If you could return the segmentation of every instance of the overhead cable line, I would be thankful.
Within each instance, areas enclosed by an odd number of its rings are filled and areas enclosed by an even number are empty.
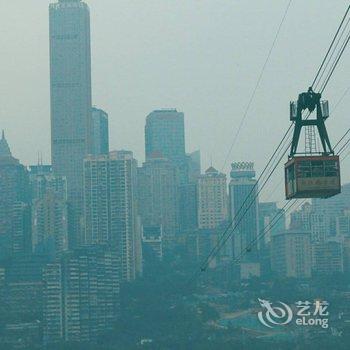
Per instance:
[[[311,86],[313,88],[316,81],[324,65],[331,50],[337,37],[342,26],[347,16],[350,9],[350,4],[347,9],[335,34],[332,41],[320,66],[312,83]]]
[[[204,261],[200,266],[200,270],[196,271],[193,277],[190,282],[197,278],[198,274],[206,270],[210,263],[218,253],[222,247],[232,235],[239,224],[243,219],[246,214],[256,199],[259,194],[265,186],[267,182],[270,178],[277,167],[290,146],[290,144],[285,150],[275,166],[273,168],[264,182],[262,186],[253,199],[248,207],[244,212],[242,217],[236,222],[236,219],[238,215],[244,207],[251,194],[252,194],[258,184],[261,177],[270,165],[272,161],[288,134],[290,130],[294,123],[292,123],[285,134],[265,167],[263,172],[260,176],[250,192],[247,196],[240,208],[238,212],[235,216],[231,221],[220,238],[218,242],[211,251],[207,257]],[[330,71],[326,80],[322,86],[321,92],[323,92],[333,74],[336,67],[348,43],[350,36],[349,36],[343,45]],[[349,10],[350,6],[349,6],[346,12],[346,14],[343,18],[341,24],[338,28],[335,36],[317,73],[313,83],[317,80],[318,75],[319,75],[324,64],[334,43]],[[231,225],[235,222],[235,226],[231,229]],[[311,113],[309,113],[307,117],[308,118]]]
[[[274,227],[283,216],[283,215],[288,213],[295,204],[297,200],[295,198],[294,202],[286,202],[286,203],[280,210],[279,208],[279,212],[275,214],[271,221],[275,221],[274,222],[271,226],[271,222],[264,227],[263,230],[261,230],[259,235],[255,238],[242,250],[241,255],[237,258],[241,259],[243,255],[245,255],[249,250],[252,246],[254,244],[266,235],[266,233]],[[342,149],[338,152],[340,156],[348,146],[350,142],[350,137],[347,142],[343,145]],[[294,209],[297,210],[300,206],[306,202],[306,198]],[[350,151],[340,160],[343,161],[350,155]],[[338,142],[343,139],[347,135],[350,130],[350,128],[341,138]],[[283,211],[290,203],[292,203],[293,204],[289,206],[283,214]],[[234,259],[234,263],[240,262],[236,259]]]
[[[329,82],[329,81],[335,70],[339,62],[350,39],[350,31],[341,49],[339,54],[334,63],[326,80],[322,86],[323,87],[320,90],[321,95],[324,91]]]
[[[273,41],[266,58],[259,75],[256,83],[242,117],[239,125],[232,142],[228,152],[225,158],[221,171],[223,171],[230,156],[233,148],[236,143],[241,130],[246,119],[251,106],[261,81],[272,52],[274,48],[278,38],[280,32],[287,15],[289,9],[291,4],[292,0],[289,0],[278,28]]]

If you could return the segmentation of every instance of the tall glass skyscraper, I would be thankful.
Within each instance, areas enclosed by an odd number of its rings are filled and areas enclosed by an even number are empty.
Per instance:
[[[235,257],[241,256],[242,252],[247,252],[247,254],[243,254],[243,262],[256,262],[258,257],[257,251],[258,247],[256,239],[258,234],[258,195],[257,197],[258,188],[255,177],[254,163],[248,162],[237,162],[232,164],[231,179],[229,186],[229,196],[230,218],[233,222],[233,226],[237,226],[233,236],[234,253]]]
[[[67,180],[68,198],[71,213],[70,220],[70,242],[73,246],[79,244],[81,231],[79,226],[83,203],[83,158],[92,151],[91,128],[91,112],[92,108],[91,99],[91,60],[90,37],[90,18],[88,5],[80,0],[58,0],[57,3],[50,4],[49,10],[50,16],[50,34],[51,118],[52,165],[55,175],[65,176]]]
[[[159,110],[155,110],[148,115],[146,119],[145,134],[145,140],[146,160],[157,158],[165,158],[172,162],[177,168],[179,172],[179,180],[180,184],[188,183],[188,167],[185,150],[184,112],[179,112],[175,109],[161,109]]]
[[[109,136],[108,119],[108,115],[104,110],[93,107],[92,112],[92,129],[93,155],[109,154]]]
[[[146,160],[150,158],[166,158],[171,161],[181,159],[185,157],[185,146],[184,123],[184,114],[174,109],[164,109],[160,110],[156,110],[152,112],[147,116],[145,129],[146,155]]]

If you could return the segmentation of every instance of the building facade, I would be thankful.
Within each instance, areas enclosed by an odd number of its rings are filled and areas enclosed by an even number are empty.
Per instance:
[[[189,183],[196,183],[198,178],[201,174],[201,155],[200,150],[198,150],[187,154],[188,168],[188,175]]]
[[[329,239],[325,241],[315,242],[312,243],[312,271],[314,275],[331,275],[337,273],[344,273],[344,244],[343,240],[339,237],[337,238]]]
[[[112,151],[109,155],[89,156],[84,160],[84,173],[85,233],[84,240],[86,244],[109,244],[116,249],[121,258],[121,275],[123,280],[133,280],[140,271],[140,259],[141,234],[138,221],[137,200],[137,162],[130,151]]]
[[[71,245],[75,246],[81,243],[82,230],[80,225],[83,206],[83,158],[92,152],[91,81],[90,18],[88,5],[81,0],[60,0],[56,3],[52,3],[49,8],[50,24],[50,72],[51,110],[51,136],[52,164],[55,175],[63,176],[67,179],[68,199],[70,206],[70,235]]]
[[[163,110],[156,110],[150,113],[146,118],[145,135],[145,139],[146,159],[157,157],[160,158],[166,158],[170,160],[176,160],[176,161],[185,157],[185,146],[184,123],[184,113],[179,112],[175,109],[165,109]]]
[[[259,237],[261,237],[259,240],[259,259],[261,267],[261,274],[267,275],[271,273],[271,249],[272,237],[277,234],[285,231],[286,227],[286,222],[285,213],[283,209],[278,208],[276,202],[259,202]]]
[[[177,167],[179,174],[178,180],[179,184],[188,183],[188,164],[185,149],[185,139],[184,116],[184,112],[179,112],[175,109],[162,109],[151,112],[146,118],[145,135],[145,145],[146,161],[152,158],[164,158],[169,160]]]
[[[254,163],[250,162],[236,162],[231,165],[232,168],[230,173],[231,179],[229,186],[229,199],[230,221],[232,221],[233,227],[236,227],[232,242],[234,247],[234,253],[235,257],[239,256],[248,248],[250,253],[243,256],[243,260],[248,262],[257,261],[258,257],[258,245],[257,236],[259,231],[258,210],[259,203],[258,196],[258,190],[257,181],[255,177]]]
[[[33,252],[43,254],[54,256],[68,250],[68,214],[67,191],[67,186],[66,179],[52,174],[46,175],[40,172],[35,174],[30,174],[31,187],[32,191],[32,244]]]
[[[213,229],[218,227],[221,223],[227,219],[227,188],[226,175],[219,173],[215,168],[211,167],[206,170],[205,174],[199,177],[197,186],[198,190],[198,225],[199,229]]]
[[[143,258],[146,263],[152,263],[156,261],[161,261],[163,257],[163,250],[162,237],[163,235],[161,226],[155,226],[151,227],[142,227],[142,236],[143,254]]]
[[[94,155],[107,154],[109,153],[109,134],[108,119],[108,115],[104,110],[93,107],[92,110],[92,136],[93,150],[92,152]]]
[[[43,270],[44,289],[43,294],[43,328],[44,344],[48,345],[62,341],[91,342],[96,342],[98,337],[113,329],[114,324],[119,314],[119,285],[120,281],[119,260],[116,252],[106,246],[101,245],[89,246],[65,253],[58,262],[47,264]]]
[[[160,158],[152,158],[143,163],[142,167],[138,168],[138,195],[139,209],[142,225],[148,227],[157,226],[161,226],[163,230],[164,243],[171,241],[179,230],[178,172],[176,167],[173,163],[166,159]]]
[[[279,233],[273,236],[272,240],[271,261],[272,270],[280,277],[291,277],[303,279],[311,278],[312,268],[311,232],[292,230]]]
[[[0,259],[10,258],[14,255],[25,255],[31,253],[31,242],[30,208],[29,205],[30,193],[28,173],[25,167],[19,163],[19,161],[13,157],[3,132],[0,141],[0,232]]]

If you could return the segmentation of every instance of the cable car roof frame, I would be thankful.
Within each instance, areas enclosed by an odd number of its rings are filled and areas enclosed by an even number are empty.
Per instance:
[[[315,93],[310,86],[307,92],[299,94],[298,101],[290,103],[290,120],[294,122],[294,129],[290,152],[289,159],[293,158],[296,154],[303,154],[297,152],[298,145],[302,128],[305,126],[316,126],[318,131],[323,150],[322,155],[326,156],[329,155],[334,155],[334,151],[331,145],[325,125],[325,121],[328,117],[328,115],[325,116],[322,111],[321,105],[321,93]],[[314,119],[308,118],[316,108],[316,118]],[[307,108],[309,112],[308,117],[304,119],[302,115]],[[294,110],[296,104],[296,112]],[[328,103],[327,101],[322,101],[323,102]],[[320,154],[318,151],[317,154]]]

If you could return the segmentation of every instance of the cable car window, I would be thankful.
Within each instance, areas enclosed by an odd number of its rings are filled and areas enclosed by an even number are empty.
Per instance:
[[[322,161],[312,161],[312,177],[324,177],[324,162]]]
[[[293,163],[292,165],[290,165],[287,169],[287,180],[288,182],[293,181],[294,181],[295,178],[294,173],[294,169],[295,167]]]
[[[335,161],[325,161],[325,176],[328,177],[334,177],[338,176],[338,163]]]
[[[298,165],[298,172],[297,177],[300,178],[309,178],[312,176],[311,165],[310,161],[300,161]]]

